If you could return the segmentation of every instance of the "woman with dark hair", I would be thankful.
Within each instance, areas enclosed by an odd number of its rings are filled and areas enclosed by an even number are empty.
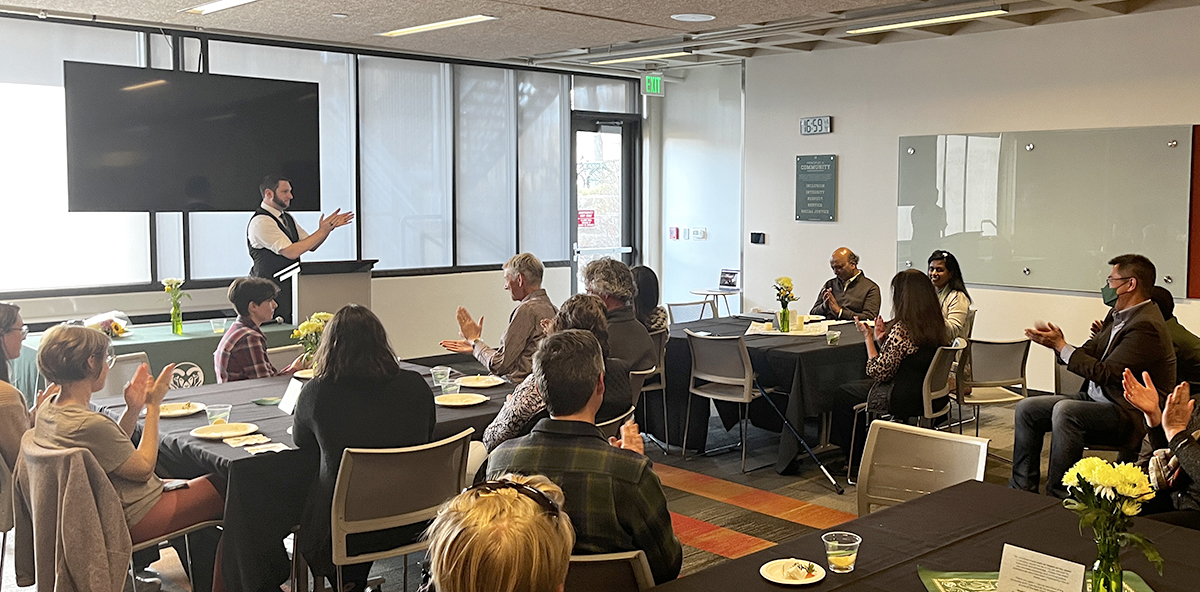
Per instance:
[[[665,308],[659,304],[659,282],[657,276],[653,270],[645,266],[636,266],[631,269],[637,289],[637,293],[633,300],[635,316],[651,333],[668,328],[668,314]]]
[[[596,419],[597,423],[612,419],[627,411],[634,401],[629,380],[630,367],[622,360],[611,357],[608,345],[606,306],[600,298],[586,294],[577,294],[567,299],[560,307],[555,317],[542,323],[546,336],[567,329],[578,329],[590,331],[600,342],[604,359],[604,376],[605,390],[603,402]],[[482,439],[489,452],[505,441],[520,436],[531,420],[546,408],[544,399],[538,390],[531,373],[514,391],[507,399],[497,416],[485,430]]]
[[[32,410],[26,408],[27,402],[20,390],[11,384],[11,361],[20,356],[23,342],[28,333],[17,305],[0,301],[0,456],[10,472],[14,467],[17,455],[20,449],[20,441],[25,431],[32,427],[38,406],[57,391],[49,389],[37,396],[37,403]],[[9,500],[8,496],[4,496],[0,499]]]
[[[966,337],[966,322],[971,301],[963,279],[959,263],[954,255],[947,251],[937,250],[932,253],[928,260],[928,275],[937,293],[949,338]]]
[[[937,295],[929,278],[918,270],[908,269],[895,274],[891,283],[894,318],[887,323],[879,316],[871,324],[861,320],[855,324],[864,335],[868,354],[866,373],[869,378],[844,384],[836,391],[830,440],[844,450],[849,450],[855,415],[853,407],[868,401],[868,411],[877,414],[888,414],[901,419],[922,415],[923,411],[922,393],[924,378],[938,347],[948,343]],[[854,448],[856,456],[860,457],[866,434],[866,422],[862,421],[858,427]],[[859,458],[848,459],[851,466],[857,466]]]
[[[399,448],[432,442],[436,418],[433,392],[420,374],[400,368],[382,323],[374,313],[362,306],[351,304],[341,308],[326,325],[314,361],[314,378],[304,386],[298,399],[293,428],[293,440],[317,474],[303,511],[298,546],[315,574],[336,582],[336,570],[332,562],[330,520],[333,492],[343,452],[346,448]],[[390,548],[419,537],[422,526],[352,536],[348,542],[350,554]],[[352,583],[354,592],[365,589],[371,562],[343,567],[343,581]]]

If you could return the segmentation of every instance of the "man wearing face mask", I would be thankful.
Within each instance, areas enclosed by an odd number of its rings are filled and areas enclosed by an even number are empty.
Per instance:
[[[280,282],[274,279],[275,274],[290,266],[306,252],[316,250],[327,238],[334,229],[350,223],[354,217],[353,212],[341,213],[339,208],[328,216],[321,215],[317,231],[310,235],[296,223],[291,214],[287,212],[293,197],[290,179],[275,175],[269,175],[264,178],[259,187],[262,202],[251,217],[247,229],[247,243],[253,265],[249,275],[269,279],[276,282],[280,289],[276,314],[289,322],[295,322],[300,319],[292,319],[292,304],[291,281]]]
[[[1115,445],[1121,448],[1119,460],[1129,462],[1136,460],[1139,444],[1147,429],[1142,413],[1124,398],[1122,380],[1126,368],[1137,377],[1148,371],[1155,385],[1175,384],[1176,360],[1169,331],[1158,308],[1149,300],[1156,274],[1154,264],[1144,256],[1129,254],[1110,259],[1111,270],[1101,291],[1105,304],[1112,308],[1092,338],[1078,348],[1068,344],[1061,329],[1051,323],[1024,331],[1026,336],[1037,343],[1055,350],[1057,361],[1087,380],[1077,394],[1030,397],[1019,402],[1015,411],[1013,472],[1009,487],[1037,492],[1039,486],[1041,449],[1044,434],[1051,431],[1051,447],[1047,485],[1047,494],[1065,497],[1066,491],[1061,482],[1065,472],[1081,458],[1085,445]],[[1167,392],[1159,391],[1161,399]]]

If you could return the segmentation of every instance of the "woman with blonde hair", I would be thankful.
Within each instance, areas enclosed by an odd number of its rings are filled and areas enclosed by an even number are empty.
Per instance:
[[[45,332],[37,356],[39,371],[60,388],[59,393],[41,406],[34,423],[34,442],[48,449],[85,448],[92,454],[107,474],[120,500],[134,545],[197,523],[222,517],[224,484],[216,485],[206,476],[191,480],[171,491],[164,491],[164,484],[155,473],[158,451],[160,406],[168,389],[174,364],[167,365],[156,378],[152,377],[147,364],[140,365],[124,389],[125,409],[118,422],[90,408],[92,394],[103,389],[115,357],[109,337],[97,330],[80,326],[58,325]],[[209,590],[206,573],[212,573],[212,590],[224,590],[215,545],[210,545],[204,536],[192,536],[191,541],[193,582],[198,590]],[[130,439],[143,409],[145,416],[139,444],[135,446]]]
[[[483,482],[468,489],[443,505],[428,531],[431,581],[422,589],[442,592],[561,592],[564,588],[575,536],[569,517],[561,508],[564,500],[562,490],[544,476],[506,475],[499,480]]]

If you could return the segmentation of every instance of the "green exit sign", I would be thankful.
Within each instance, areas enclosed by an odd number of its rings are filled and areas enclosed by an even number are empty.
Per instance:
[[[653,73],[643,75],[642,94],[646,96],[665,96],[663,76],[661,73]]]

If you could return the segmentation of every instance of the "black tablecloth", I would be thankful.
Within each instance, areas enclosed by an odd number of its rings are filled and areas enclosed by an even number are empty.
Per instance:
[[[831,529],[853,532],[863,537],[855,571],[848,574],[829,573],[823,581],[804,587],[806,591],[851,590],[858,592],[926,592],[917,572],[918,566],[937,571],[998,571],[1004,543],[1008,543],[1090,566],[1096,557],[1096,543],[1080,534],[1078,518],[1053,498],[970,481],[895,507],[882,510]],[[1200,587],[1200,532],[1136,517],[1134,531],[1145,535],[1154,542],[1166,561],[1163,577],[1157,574],[1138,549],[1131,547],[1121,550],[1122,568],[1138,573],[1156,592],[1191,592]],[[813,533],[800,538],[657,587],[664,592],[779,591],[782,587],[763,580],[758,571],[762,564],[775,559],[793,557],[816,561],[827,567],[821,533]]]
[[[841,384],[866,377],[865,372],[867,357],[863,336],[849,323],[830,326],[832,330],[841,331],[838,345],[828,346],[824,336],[764,335],[746,336],[745,342],[760,385],[788,394],[774,399],[797,430],[803,429],[804,418],[815,417],[832,410],[832,394]],[[732,317],[725,317],[671,325],[666,355],[666,376],[670,443],[682,445],[689,393],[688,388],[691,367],[690,350],[684,330],[705,331],[717,336],[744,335],[751,321]],[[775,411],[763,400],[750,405],[749,417],[755,425],[781,433],[776,469],[782,471],[800,451],[798,442],[782,426]],[[706,399],[694,397],[687,448],[701,450],[706,445],[708,408]],[[642,399],[646,409],[644,430],[663,439],[661,398],[653,395]],[[718,402],[717,407],[727,429],[735,425],[738,417],[737,405]]]
[[[211,473],[227,478],[222,557],[226,587],[231,592],[275,591],[288,578],[290,566],[282,541],[298,522],[314,474],[307,474],[297,450],[251,455],[242,448],[234,448],[219,441],[205,441],[190,436],[190,430],[208,424],[204,412],[181,418],[164,418],[160,421],[158,473],[164,477],[192,478]],[[175,390],[168,393],[166,401],[195,401],[210,404],[233,404],[229,421],[255,423],[263,436],[295,448],[288,430],[293,419],[274,405],[261,406],[251,402],[256,399],[282,396],[292,378],[278,377]],[[456,408],[438,407],[435,440],[449,437],[471,427],[475,428],[474,439],[480,439],[484,429],[496,415],[514,386],[507,383],[490,389],[467,389],[463,392],[479,392],[489,396],[490,402],[470,407]],[[124,401],[119,398],[93,400],[92,405],[115,419],[124,411]],[[432,385],[429,369],[401,362],[403,368],[421,372]]]

